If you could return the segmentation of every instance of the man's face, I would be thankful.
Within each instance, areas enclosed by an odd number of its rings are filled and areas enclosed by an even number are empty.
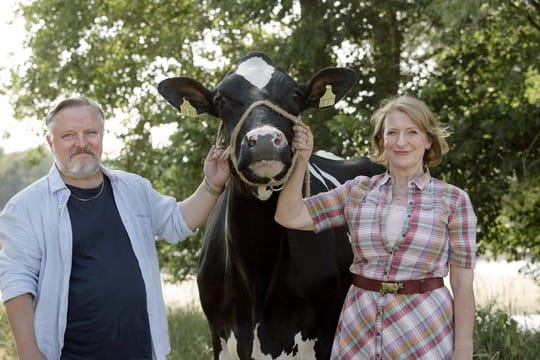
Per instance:
[[[65,176],[79,180],[90,178],[98,173],[102,152],[104,130],[104,126],[98,115],[91,106],[79,106],[65,108],[55,115],[52,129],[46,137],[60,171]]]

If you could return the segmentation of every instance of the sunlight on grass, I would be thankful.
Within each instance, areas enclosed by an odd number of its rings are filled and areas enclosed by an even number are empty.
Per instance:
[[[209,360],[213,359],[210,335],[208,325],[203,313],[197,307],[189,306],[187,307],[169,308],[168,314],[169,326],[169,332],[172,350],[167,359],[170,360]]]

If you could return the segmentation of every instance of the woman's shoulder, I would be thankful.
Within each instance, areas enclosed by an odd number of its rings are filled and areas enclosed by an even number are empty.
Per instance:
[[[468,194],[465,190],[460,187],[437,178],[432,177],[431,180],[433,191],[442,195],[446,194],[448,198],[457,200],[461,198],[469,198]]]

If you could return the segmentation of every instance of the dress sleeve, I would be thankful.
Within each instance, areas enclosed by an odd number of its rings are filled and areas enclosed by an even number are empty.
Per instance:
[[[354,186],[358,186],[358,182],[363,179],[367,180],[367,177],[358,177],[344,183],[344,184],[326,192],[320,193],[307,198],[304,201],[312,219],[315,229],[317,233],[328,229],[345,225],[347,221],[345,214],[345,209],[351,190]]]
[[[475,263],[476,245],[476,232],[477,218],[475,214],[469,197],[466,192],[460,189],[457,204],[448,225],[450,244],[450,253],[449,262],[453,265],[464,268],[474,268]]]

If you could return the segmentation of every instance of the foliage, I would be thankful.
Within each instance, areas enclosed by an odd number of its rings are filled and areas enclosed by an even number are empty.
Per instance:
[[[439,47],[434,51],[437,67],[427,85],[422,90],[423,96],[454,132],[451,143],[451,154],[439,170],[439,174],[467,190],[471,196],[479,221],[480,252],[490,251],[495,254],[521,251],[520,255],[531,254],[527,249],[538,248],[538,232],[534,226],[513,227],[520,234],[511,238],[504,238],[509,233],[494,225],[499,217],[519,215],[522,223],[533,224],[539,215],[539,197],[528,199],[530,212],[512,212],[510,203],[524,196],[514,197],[519,192],[538,182],[540,175],[540,145],[540,97],[531,88],[540,69],[540,31],[508,3],[475,1],[478,6],[473,19],[468,12],[462,18],[454,17],[455,27],[444,26],[431,43]],[[523,6],[524,2],[514,1],[515,7]],[[540,7],[536,16],[540,19]]]
[[[540,211],[538,211],[540,204],[540,177],[533,178],[531,177],[520,181],[515,178],[511,179],[509,190],[501,198],[501,211],[497,219],[497,229],[501,236],[501,241],[494,243],[492,247],[498,253],[502,253],[508,255],[508,259],[512,260],[526,258],[536,263],[540,263]],[[535,277],[540,279],[539,269],[532,269],[530,270]]]
[[[0,177],[2,180],[0,183],[0,211],[10,198],[17,192],[33,182],[47,173],[51,165],[52,160],[50,156],[45,155],[44,150],[40,148],[30,151],[4,154],[0,151]]]
[[[0,306],[0,358],[5,359],[16,359],[16,348],[14,340],[9,324],[5,310],[4,306]]]
[[[109,120],[125,125],[124,147],[113,165],[148,177],[157,189],[180,199],[190,194],[202,179],[202,160],[214,139],[218,121],[205,115],[195,120],[183,119],[158,96],[155,86],[165,77],[187,75],[210,87],[218,82],[240,56],[251,50],[265,51],[300,82],[308,81],[320,68],[338,65],[353,68],[359,76],[358,85],[335,110],[309,111],[302,118],[314,129],[317,147],[345,157],[367,153],[370,130],[369,117],[382,98],[399,93],[419,94],[452,129],[451,150],[444,164],[432,170],[434,174],[465,189],[470,194],[479,218],[479,251],[497,254],[505,249],[497,247],[504,233],[496,222],[509,224],[505,217],[525,216],[529,225],[538,215],[538,206],[528,215],[508,203],[515,191],[539,180],[540,97],[538,87],[540,76],[540,8],[537,0],[501,0],[333,1],[285,0],[270,2],[261,0],[241,1],[208,0],[200,2],[185,0],[174,1],[78,0],[36,0],[20,7],[29,29],[28,45],[31,50],[29,62],[13,70],[11,85],[18,116],[40,116],[55,98],[78,93],[97,99],[105,107]],[[194,270],[200,240],[199,236],[178,245],[159,244],[161,263],[178,278]],[[177,124],[177,130],[171,134],[169,147],[160,148],[152,145],[152,131],[164,124]],[[523,243],[535,228],[519,225],[507,246],[524,249],[539,243]]]
[[[533,332],[529,330],[521,330],[517,322],[508,315],[500,310],[493,311],[488,308],[477,310],[474,333],[474,358],[479,359],[516,360],[536,359],[540,350],[540,332]]]

